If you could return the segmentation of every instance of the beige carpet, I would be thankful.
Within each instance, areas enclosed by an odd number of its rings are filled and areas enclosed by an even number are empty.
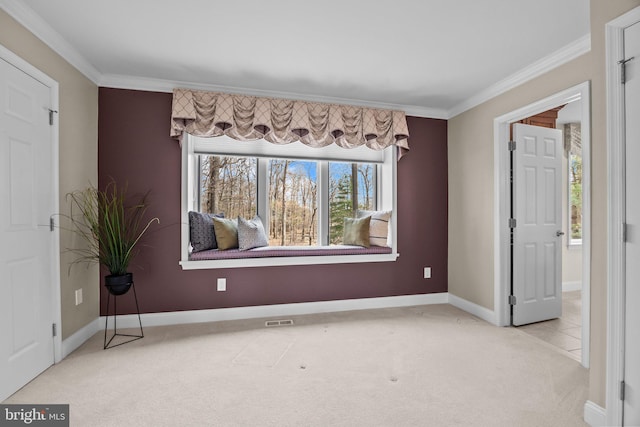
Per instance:
[[[70,403],[71,426],[564,426],[584,426],[582,415],[588,387],[588,373],[576,361],[514,328],[497,328],[449,305],[424,306],[293,317],[294,326],[264,328],[264,319],[146,328],[144,339],[104,351],[100,332],[58,365],[54,365],[4,403]]]

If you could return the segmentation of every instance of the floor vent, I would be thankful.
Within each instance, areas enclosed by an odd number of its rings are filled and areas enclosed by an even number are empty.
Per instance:
[[[284,326],[288,326],[293,325],[293,320],[289,319],[285,320],[270,320],[265,322],[265,326],[267,327]]]

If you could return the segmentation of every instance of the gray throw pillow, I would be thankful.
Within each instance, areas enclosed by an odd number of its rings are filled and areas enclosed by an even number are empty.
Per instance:
[[[344,218],[344,227],[343,244],[348,245],[353,245],[366,247],[370,247],[369,231],[371,216],[367,216],[363,218]]]
[[[248,220],[238,216],[238,242],[240,250],[248,250],[254,248],[268,246],[268,240],[261,220],[257,215],[253,219]]]
[[[223,218],[225,214],[210,214],[191,211],[188,212],[190,232],[190,241],[193,252],[198,252],[211,249],[217,249],[217,244],[213,224],[212,217]]]

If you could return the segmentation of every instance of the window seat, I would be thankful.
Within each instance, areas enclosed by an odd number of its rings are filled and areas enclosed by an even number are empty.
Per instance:
[[[231,249],[222,251],[215,249],[189,253],[189,261],[216,260],[244,259],[249,258],[293,257],[325,256],[360,255],[368,255],[391,254],[393,250],[389,247],[375,246],[367,248],[359,246],[341,245],[334,245],[330,246],[273,246],[263,247],[242,251],[238,249]]]
[[[397,260],[399,254],[389,247],[372,246],[368,248],[358,246],[337,245],[333,246],[272,246],[242,251],[238,249],[224,250],[207,250],[188,254],[188,260],[179,261],[182,269],[188,270],[231,268],[263,267],[329,264],[357,263],[392,262]]]

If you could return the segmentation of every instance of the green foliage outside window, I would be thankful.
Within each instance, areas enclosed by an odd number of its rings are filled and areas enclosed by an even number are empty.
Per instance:
[[[352,218],[356,214],[353,210],[353,206],[351,197],[352,193],[352,181],[350,175],[343,175],[335,181],[333,188],[330,187],[331,196],[329,205],[330,213],[329,219],[330,223],[330,231],[329,242],[332,244],[340,244],[343,238],[344,218]]]
[[[344,218],[354,218],[357,209],[370,210],[375,210],[375,167],[371,164],[329,163],[330,180],[329,187],[329,244],[341,244],[343,240],[344,224]]]

